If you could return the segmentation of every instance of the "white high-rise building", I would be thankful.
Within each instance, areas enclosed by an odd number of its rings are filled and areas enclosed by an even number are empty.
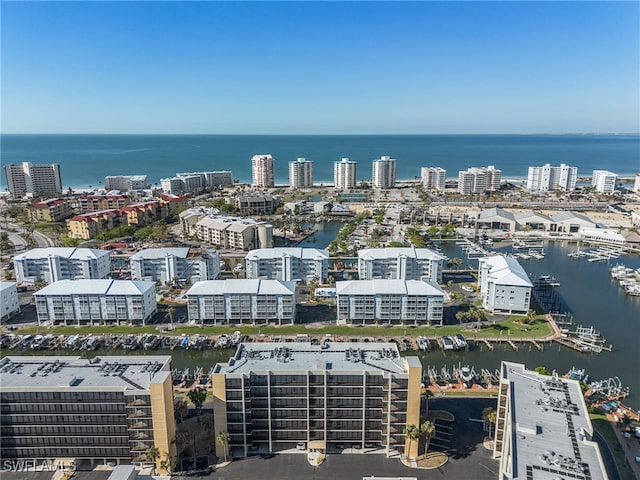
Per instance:
[[[423,188],[433,190],[445,190],[446,170],[440,167],[421,167],[421,174],[422,184]]]
[[[475,194],[481,194],[488,190],[497,190],[500,186],[502,171],[493,166],[489,166],[485,168],[472,167],[465,171],[459,171],[458,180],[458,192],[464,195]]]
[[[24,162],[20,165],[10,164],[4,166],[8,191],[16,197],[22,197],[27,196],[31,197],[48,196],[53,196],[62,194],[62,184],[59,164],[34,164],[30,162]]]
[[[633,191],[636,193],[640,193],[640,173],[637,173],[635,176]]]
[[[531,191],[538,191],[542,192],[560,189],[567,191],[571,191],[575,189],[577,177],[577,167],[573,167],[563,164],[559,166],[551,166],[549,163],[542,166],[528,168],[527,189]]]
[[[348,160],[349,158],[342,158],[342,161],[334,163],[334,188],[340,190],[355,188],[356,186],[356,182],[357,162]]]
[[[388,156],[383,156],[379,159],[373,161],[372,168],[372,186],[375,188],[386,189],[395,187],[396,175],[396,160],[392,159]]]
[[[293,162],[289,162],[289,184],[291,188],[308,188],[313,187],[313,162],[309,161],[304,158],[299,158]]]
[[[273,157],[270,155],[254,155],[252,158],[252,186],[259,187],[274,187],[274,182]]]
[[[147,179],[147,175],[122,175],[118,176],[105,176],[105,185],[107,190],[115,190],[124,191],[141,190],[148,187]]]
[[[595,187],[596,191],[600,193],[609,194],[614,192],[618,175],[609,171],[603,170],[593,170],[592,181],[592,186]]]

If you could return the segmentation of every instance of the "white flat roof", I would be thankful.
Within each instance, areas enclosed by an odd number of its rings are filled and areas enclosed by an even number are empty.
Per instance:
[[[14,257],[14,260],[33,259],[42,259],[51,256],[57,256],[74,260],[96,259],[102,257],[111,255],[108,250],[104,250],[73,247],[49,247],[47,248],[35,248]]]
[[[488,257],[484,257],[478,260],[483,263],[489,266],[489,277],[496,283],[506,285],[533,287],[533,285],[525,271],[516,259],[500,255]]]
[[[435,282],[419,280],[396,280],[375,279],[371,280],[362,280],[340,281],[336,282],[336,295],[369,295],[384,294],[434,296],[444,296],[444,292]]]
[[[171,360],[171,356],[145,355],[143,356],[102,356],[89,359],[71,356],[7,356],[0,361],[0,377],[3,391],[40,391],[79,390],[89,391],[104,390],[128,390],[133,391],[148,390],[151,384],[163,382],[170,373],[168,366]]]
[[[38,296],[57,295],[61,296],[76,295],[139,295],[151,290],[155,290],[155,282],[149,281],[121,280],[105,279],[82,279],[78,280],[61,280],[53,283],[34,293],[34,296]]]
[[[322,345],[313,345],[309,342],[288,342],[282,343],[270,342],[266,343],[258,342],[239,345],[235,355],[228,363],[218,363],[215,368],[215,373],[234,374],[249,374],[253,372],[305,372],[310,371],[353,372],[359,373],[366,372],[374,372],[398,374],[404,374],[409,373],[405,363],[399,354],[396,343],[335,342],[326,342]]]
[[[277,280],[253,279],[227,279],[225,280],[209,280],[196,282],[189,290],[186,295],[219,295],[230,294],[263,295],[294,295],[296,282],[292,282]]]
[[[367,260],[372,259],[379,259],[396,258],[400,256],[404,256],[418,259],[441,260],[445,260],[445,256],[433,250],[425,248],[405,247],[395,247],[393,248],[363,249],[358,251],[358,258]]]
[[[7,290],[17,290],[17,286],[16,282],[14,282],[0,281],[0,291],[3,292]]]

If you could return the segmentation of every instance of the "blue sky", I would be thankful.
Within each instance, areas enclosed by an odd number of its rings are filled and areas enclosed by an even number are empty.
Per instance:
[[[640,4],[636,2],[233,2],[91,2],[2,2],[1,7],[2,133],[254,133],[258,134],[391,133],[636,133],[640,131]]]

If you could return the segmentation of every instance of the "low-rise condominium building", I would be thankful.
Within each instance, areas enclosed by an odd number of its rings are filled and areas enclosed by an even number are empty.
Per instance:
[[[133,464],[139,467],[153,465],[147,453],[153,446],[161,454],[154,465],[160,473],[167,473],[162,468],[167,456],[174,458],[177,454],[175,442],[175,423],[170,356],[145,355],[141,356],[102,356],[90,359],[71,356],[7,356],[0,361],[0,406],[2,413],[0,456],[4,462],[33,462],[33,466],[62,459],[72,462],[71,469],[90,469],[98,465],[117,464]]]
[[[530,308],[531,292],[533,285],[525,271],[516,259],[500,255],[479,258],[478,281],[483,308],[492,312],[520,313],[525,314]]]
[[[488,191],[496,190],[500,188],[502,171],[493,166],[489,166],[485,168],[472,167],[464,171],[459,171],[458,178],[458,192],[463,195],[478,194],[482,194]]]
[[[286,282],[278,280],[243,279],[229,279],[196,282],[187,292],[188,310],[189,320],[201,324],[220,324],[228,322],[232,324],[275,323],[279,325],[285,323],[294,324],[296,310],[295,297],[295,282]]]
[[[8,319],[16,313],[20,311],[20,306],[16,283],[14,282],[0,281],[0,319]]]
[[[592,179],[592,185],[598,193],[609,194],[613,194],[616,188],[616,183],[618,175],[609,171],[603,170],[593,170]]]
[[[129,258],[132,280],[139,280],[159,282],[163,284],[175,281],[182,283],[193,283],[204,280],[214,280],[218,277],[220,270],[220,255],[213,250],[199,250],[187,248],[150,248],[141,250]]]
[[[73,325],[91,325],[102,322],[109,324],[118,324],[122,322],[143,325],[155,314],[157,310],[155,282],[143,281],[103,279],[105,280],[60,280],[34,293],[38,323]]]
[[[422,185],[424,189],[429,190],[433,190],[444,191],[445,187],[446,179],[446,170],[440,167],[421,167],[421,175]]]
[[[49,247],[33,249],[14,257],[14,263],[16,275],[16,279],[19,284],[35,284],[41,282],[52,283],[65,279],[71,280],[88,279],[102,279],[108,277],[111,271],[111,260],[109,251],[74,247]]]
[[[414,280],[354,280],[336,282],[337,310],[337,319],[339,323],[346,322],[365,325],[380,322],[387,324],[431,325],[442,325],[443,315],[443,308],[445,293],[436,283],[430,281]]]
[[[52,198],[45,200],[35,202],[28,207],[28,211],[30,219],[35,222],[58,222],[66,219],[74,215],[72,204],[67,199],[61,198]]]
[[[438,283],[442,282],[442,272],[446,259],[444,255],[427,248],[403,247],[364,249],[358,251],[358,271],[360,280],[383,279],[410,280],[428,280]]]
[[[416,356],[401,357],[394,343],[334,343],[326,341],[321,345],[313,345],[308,342],[266,343],[242,343],[228,363],[220,363],[215,366],[212,377],[215,436],[223,432],[230,433],[229,447],[246,456],[255,449],[271,452],[300,448],[323,452],[348,446],[359,452],[382,449],[387,455],[400,454],[413,458],[418,455],[417,442],[406,441],[403,431],[408,424],[420,424],[420,390],[422,379],[422,365]],[[224,455],[225,445],[217,444],[216,455]]]
[[[274,279],[286,281],[303,281],[308,284],[314,280],[322,284],[328,282],[328,271],[329,255],[327,251],[313,248],[289,247],[277,247],[268,249],[259,249],[250,251],[245,258],[246,278]]]
[[[212,245],[219,249],[231,249],[239,251],[246,251],[257,248],[271,248],[273,245],[273,229],[272,225],[265,222],[247,218],[233,217],[221,215],[211,215],[200,219],[193,228],[196,237],[202,242],[208,245]]]
[[[272,195],[268,194],[254,193],[244,193],[236,196],[233,200],[236,214],[245,215],[270,215],[274,213],[277,202]]]
[[[524,365],[502,361],[493,450],[493,457],[499,460],[499,479],[564,479],[607,480],[608,476],[598,444],[594,439],[594,432],[579,381],[541,374],[526,369]]]
[[[131,191],[143,190],[148,188],[147,175],[121,175],[117,176],[105,176],[105,188],[108,190]]]

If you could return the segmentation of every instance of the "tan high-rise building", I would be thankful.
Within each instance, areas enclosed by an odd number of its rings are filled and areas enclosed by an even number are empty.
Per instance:
[[[252,158],[252,186],[259,187],[274,187],[274,161],[272,155],[254,155]]]
[[[334,188],[337,190],[342,190],[355,188],[356,184],[357,162],[348,160],[350,158],[342,158],[342,161],[334,163]]]
[[[322,345],[313,345],[307,342],[240,344],[234,357],[227,363],[216,365],[212,378],[215,436],[224,431],[230,434],[229,447],[247,455],[250,449],[258,448],[271,452],[295,448],[322,451],[347,445],[355,451],[364,452],[383,449],[389,455],[396,452],[412,457],[417,456],[417,442],[406,442],[403,431],[407,425],[420,423],[420,393],[423,367],[416,356],[401,357],[394,343],[331,343],[327,341]],[[216,454],[224,456],[224,446],[216,444]]]

